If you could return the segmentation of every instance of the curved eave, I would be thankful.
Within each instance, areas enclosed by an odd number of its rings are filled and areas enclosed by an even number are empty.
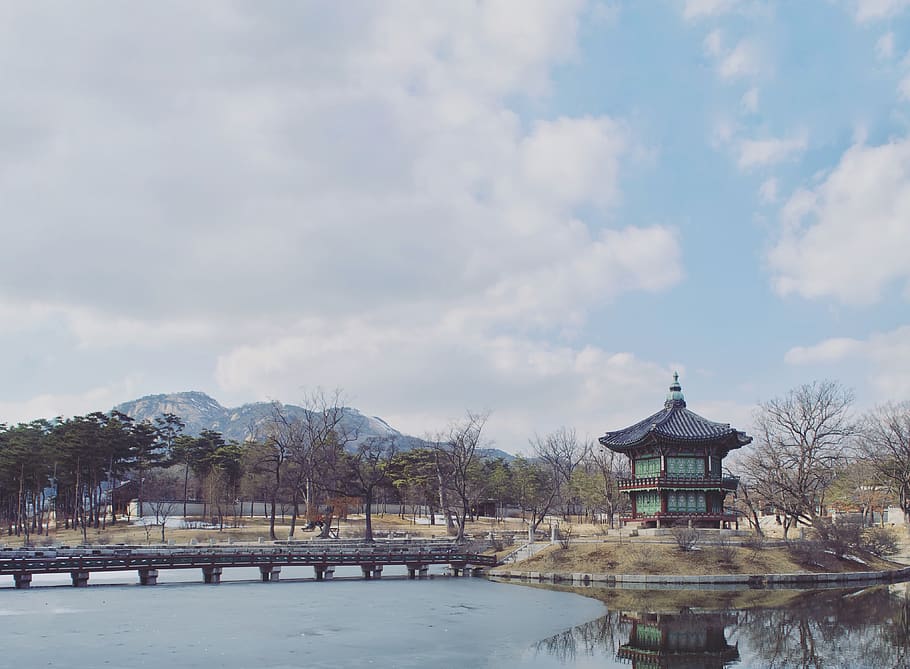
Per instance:
[[[659,445],[664,446],[672,446],[676,445],[690,447],[694,446],[709,447],[723,446],[727,451],[742,447],[752,442],[752,438],[743,432],[732,430],[727,434],[715,436],[699,436],[689,437],[665,434],[658,430],[651,430],[640,439],[630,442],[615,442],[610,440],[610,436],[617,433],[609,433],[598,439],[599,443],[606,447],[619,452],[632,450],[642,447]]]

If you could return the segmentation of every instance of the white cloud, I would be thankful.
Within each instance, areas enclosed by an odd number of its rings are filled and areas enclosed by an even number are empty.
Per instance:
[[[885,19],[893,17],[903,12],[910,4],[910,0],[854,0],[854,17],[858,22],[863,23]]]
[[[897,88],[899,99],[906,101],[910,101],[910,73],[902,78],[898,84]]]
[[[763,203],[770,204],[776,203],[778,199],[778,183],[777,179],[772,177],[765,180],[761,185],[759,191],[760,198]]]
[[[884,401],[906,398],[910,393],[910,325],[905,325],[888,332],[874,333],[865,339],[839,338],[828,339],[809,347],[796,347],[787,352],[785,359],[787,363],[795,365],[823,365],[828,366],[851,361],[859,361],[876,394],[874,401]]]
[[[746,169],[774,164],[793,159],[797,157],[804,152],[808,145],[808,136],[803,133],[789,138],[770,138],[758,140],[743,140],[739,142],[737,164],[742,169]]]
[[[740,106],[744,113],[753,114],[758,111],[759,99],[759,91],[757,87],[752,87],[744,93],[740,102]]]
[[[718,72],[722,79],[737,79],[756,75],[761,72],[762,56],[758,47],[752,40],[743,39],[734,48],[720,57],[718,64]]]
[[[785,355],[785,361],[789,364],[814,364],[838,362],[862,349],[862,342],[849,338],[831,338],[809,347],[793,347]]]
[[[473,403],[474,380],[511,348],[525,350],[535,365],[581,356],[582,351],[548,344],[556,331],[583,323],[593,309],[628,291],[663,291],[683,276],[679,239],[670,226],[624,226],[612,220],[626,171],[636,168],[642,142],[621,119],[599,116],[538,121],[518,117],[513,100],[547,95],[552,67],[575,58],[582,0],[485,3],[368,3],[261,5],[156,3],[98,11],[27,3],[7,10],[0,26],[0,55],[8,88],[18,92],[0,112],[0,192],[6,221],[17,221],[0,272],[0,303],[27,315],[32,325],[63,330],[80,351],[136,354],[169,348],[218,358],[218,378],[233,397],[294,397],[293,388],[312,385],[313,351],[322,351],[340,373],[319,375],[324,386],[343,385],[367,407],[383,403],[383,411],[442,414]],[[444,404],[409,385],[401,404],[393,404],[374,357],[409,359],[414,351],[421,371],[405,378],[447,378],[450,358],[459,360]],[[62,412],[83,410],[82,393],[55,392],[28,405]],[[424,354],[415,336],[439,338]],[[352,355],[349,363],[332,356],[332,345]],[[529,379],[543,386],[529,392],[545,393],[545,374]],[[115,387],[110,383],[85,381],[86,387]],[[461,341],[471,356],[456,355]],[[258,355],[262,368],[244,363]]]
[[[580,433],[595,437],[610,428],[633,422],[659,406],[671,369],[623,353],[610,353],[596,347],[553,345],[518,336],[484,336],[450,323],[426,323],[407,329],[353,320],[340,325],[313,321],[295,335],[259,345],[238,348],[219,359],[218,374],[222,387],[252,390],[262,396],[278,391],[287,398],[299,394],[302,379],[311,385],[341,384],[350,394],[354,404],[369,396],[369,410],[378,413],[401,429],[417,435],[440,428],[465,408],[493,408],[490,426],[499,446],[510,451],[522,450],[535,431],[544,432],[564,424],[570,415]],[[603,407],[612,406],[607,426]]]
[[[719,29],[714,29],[705,38],[703,42],[703,46],[706,53],[710,56],[716,58],[720,57],[723,51],[723,32]]]
[[[18,401],[0,401],[0,415],[5,423],[12,424],[23,422],[29,422],[38,418],[52,419],[59,416],[67,418],[76,415],[82,415],[95,411],[108,409],[132,396],[134,385],[130,380],[125,380],[109,386],[91,388],[83,392],[63,394],[42,394]]]
[[[686,0],[683,11],[683,15],[686,20],[690,21],[719,16],[728,13],[737,7],[738,0]]]
[[[875,46],[876,56],[881,60],[889,60],[893,57],[895,49],[894,33],[890,31],[881,36],[877,41]]]
[[[719,29],[714,29],[703,39],[703,49],[706,55],[715,62],[717,74],[721,79],[729,81],[753,77],[761,73],[764,58],[758,44],[754,39],[748,38],[741,39],[734,47],[728,48],[725,44],[724,33]]]
[[[848,304],[870,304],[879,300],[884,289],[894,283],[909,284],[910,270],[906,250],[910,245],[910,141],[906,138],[878,146],[855,145],[845,152],[836,168],[814,188],[797,191],[782,209],[780,237],[768,256],[775,288],[780,295],[796,294],[806,298],[830,297]]]

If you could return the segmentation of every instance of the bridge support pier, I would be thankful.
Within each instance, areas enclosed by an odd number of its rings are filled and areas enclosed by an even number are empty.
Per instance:
[[[361,565],[362,572],[364,579],[381,579],[382,575],[383,565],[367,564],[365,565]]]
[[[423,579],[428,577],[428,566],[421,564],[407,564],[408,578],[413,579],[418,578]]]
[[[14,584],[16,589],[24,589],[29,588],[32,580],[32,573],[20,573],[13,575],[14,579]]]
[[[84,587],[88,585],[89,577],[91,572],[85,571],[72,571],[71,574],[72,585],[75,587]]]
[[[157,585],[158,570],[156,569],[147,568],[138,570],[140,585]]]
[[[223,568],[219,566],[208,566],[206,567],[202,567],[203,577],[204,584],[220,584]]]
[[[483,576],[484,572],[484,567],[470,567],[470,575],[473,577],[478,577]]]
[[[275,582],[279,581],[281,569],[281,566],[265,565],[261,565],[259,568],[262,582]]]
[[[331,580],[334,575],[335,567],[331,565],[314,565],[315,575],[316,581]]]
[[[467,576],[469,573],[469,568],[463,563],[459,563],[455,564],[450,564],[450,570],[454,576]]]

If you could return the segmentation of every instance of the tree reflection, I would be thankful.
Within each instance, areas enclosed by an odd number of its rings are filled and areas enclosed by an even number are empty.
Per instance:
[[[782,608],[762,608],[740,611],[735,633],[741,646],[747,646],[754,658],[770,669],[795,667],[809,669],[844,667],[907,668],[907,646],[910,641],[907,622],[907,588],[892,589],[880,586],[861,590],[835,590],[810,592]]]
[[[832,669],[852,667],[907,669],[910,665],[910,590],[907,583],[894,586],[878,586],[871,588],[781,592],[777,604],[770,604],[767,590],[760,607],[740,603],[739,607],[709,611],[678,607],[674,610],[653,611],[615,610],[598,619],[543,640],[536,645],[537,651],[555,657],[564,665],[574,664],[578,656],[597,656],[629,663],[633,666],[665,669],[718,668],[735,666],[760,666],[770,668]],[[649,599],[642,593],[642,602]]]

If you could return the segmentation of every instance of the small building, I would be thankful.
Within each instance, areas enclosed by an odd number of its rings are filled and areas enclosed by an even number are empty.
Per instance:
[[[619,489],[630,494],[632,511],[622,522],[638,522],[643,527],[670,527],[675,525],[721,528],[736,520],[735,514],[724,509],[725,496],[738,488],[738,478],[723,476],[723,458],[731,451],[752,442],[751,437],[727,424],[710,421],[687,409],[677,372],[674,377],[663,409],[627,428],[607,433],[599,439],[601,445],[630,458],[632,478],[620,480]]]

